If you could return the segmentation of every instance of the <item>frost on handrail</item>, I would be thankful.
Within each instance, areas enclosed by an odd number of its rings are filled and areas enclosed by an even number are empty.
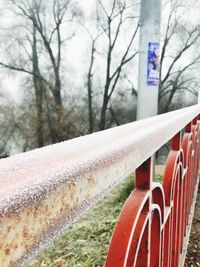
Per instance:
[[[110,190],[140,165],[195,117],[200,113],[199,105],[125,125],[57,144],[14,156],[0,161],[0,266],[21,266],[47,244],[61,233],[66,226],[71,224],[100,199]]]

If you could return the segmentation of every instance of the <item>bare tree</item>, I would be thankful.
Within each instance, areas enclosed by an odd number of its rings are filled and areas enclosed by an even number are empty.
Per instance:
[[[98,129],[102,130],[107,127],[106,120],[107,112],[112,113],[112,118],[114,116],[113,109],[109,105],[112,96],[116,89],[120,79],[122,76],[125,66],[135,58],[138,52],[134,47],[134,41],[135,41],[139,26],[136,8],[137,2],[130,2],[123,0],[114,0],[110,3],[105,3],[101,0],[96,0],[96,16],[95,20],[96,24],[96,35],[90,35],[92,42],[91,42],[89,66],[87,76],[88,102],[89,124],[89,131],[93,133],[94,127],[94,119],[91,114],[95,114],[92,105],[93,96],[92,95],[92,91],[94,91],[94,84],[97,84],[97,70],[94,76],[94,65],[98,66],[98,61],[100,57],[105,59],[103,65],[104,63],[103,85],[101,86],[103,90],[103,97],[100,110],[100,116],[98,125]],[[119,43],[122,42],[125,31],[127,36],[128,41],[123,43],[122,47],[119,50]],[[132,31],[128,30],[128,25],[132,24]]]
[[[60,134],[62,115],[63,110],[62,95],[61,68],[62,52],[62,48],[65,42],[73,37],[76,32],[68,29],[68,34],[65,33],[66,29],[64,27],[74,20],[77,15],[76,10],[72,4],[71,0],[64,1],[62,0],[53,0],[50,4],[43,0],[34,0],[29,2],[21,0],[9,0],[10,5],[14,11],[21,19],[21,23],[20,28],[24,30],[24,39],[28,43],[28,47],[24,41],[16,39],[12,41],[17,42],[20,48],[20,50],[25,52],[26,58],[22,60],[20,52],[17,60],[12,60],[8,63],[1,60],[0,65],[11,70],[23,72],[33,76],[33,83],[35,90],[35,96],[37,104],[38,116],[38,146],[42,146],[44,142],[42,135],[42,104],[44,100],[44,91],[49,90],[54,102],[51,112],[55,114],[55,116],[51,116],[50,127],[52,142],[56,142],[61,140],[64,138]]]
[[[191,4],[191,0],[186,6],[183,1],[175,0],[171,0],[166,2],[170,5],[168,18],[165,32],[164,36],[160,62],[160,74],[159,97],[159,112],[167,112],[171,105],[174,97],[178,91],[189,91],[190,93],[194,93],[194,86],[197,81],[197,76],[194,74],[195,70],[200,62],[200,53],[196,52],[193,56],[188,56],[188,53],[192,53],[192,51],[200,40],[200,26],[195,24],[184,22],[183,17],[187,9],[188,9]],[[172,44],[177,44],[172,47]]]
[[[93,37],[92,35],[87,28],[86,28],[91,40],[91,49],[90,56],[89,67],[87,75],[87,87],[88,105],[88,115],[89,129],[89,133],[93,133],[94,131],[94,118],[93,99],[93,71],[95,60],[96,47],[96,43],[101,33],[99,32]]]
[[[126,11],[133,7],[134,4],[127,5],[127,1],[122,1],[112,0],[112,6],[110,12],[106,10],[106,9],[101,0],[98,0],[98,4],[101,9],[105,19],[105,24],[102,24],[102,18],[99,18],[99,22],[101,27],[105,33],[107,40],[107,44],[106,67],[106,75],[104,85],[103,100],[99,125],[99,129],[101,130],[105,129],[106,125],[106,114],[109,102],[114,91],[115,90],[124,66],[129,62],[134,59],[138,52],[131,49],[137,33],[139,27],[139,23],[137,23],[136,28],[133,27],[133,31],[123,53],[120,58],[117,65],[114,67],[112,63],[114,53],[113,53],[116,46],[117,42],[120,37],[120,32],[123,25],[128,19],[134,18],[134,16],[129,14],[127,15]]]

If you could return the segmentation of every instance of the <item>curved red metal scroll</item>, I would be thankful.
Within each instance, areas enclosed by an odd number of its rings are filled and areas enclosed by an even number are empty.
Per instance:
[[[191,123],[187,125],[183,135],[180,131],[172,139],[171,149],[167,160],[162,184],[153,182],[153,161],[151,157],[136,170],[136,187],[126,202],[119,217],[111,242],[106,262],[104,267],[137,267],[141,266],[160,267],[178,267],[183,266],[185,257],[188,239],[190,233],[191,217],[192,217],[191,210],[194,205],[194,195],[197,189],[199,170],[200,142],[199,140],[200,134],[200,124],[196,117]]]

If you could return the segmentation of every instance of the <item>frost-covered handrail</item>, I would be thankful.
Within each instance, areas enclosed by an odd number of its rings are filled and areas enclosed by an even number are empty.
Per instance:
[[[168,141],[177,133],[182,129],[200,113],[200,106],[196,105],[191,107],[150,118],[93,134],[17,155],[0,160],[0,266],[20,266],[34,255],[47,244],[61,233],[66,226],[71,224],[106,194],[111,189],[156,152],[160,147]]]

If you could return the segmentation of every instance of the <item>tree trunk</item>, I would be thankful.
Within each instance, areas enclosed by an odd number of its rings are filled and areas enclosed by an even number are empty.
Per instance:
[[[93,115],[92,96],[92,70],[94,62],[95,43],[95,41],[93,41],[92,46],[91,56],[89,69],[87,77],[87,83],[88,99],[88,112],[89,128],[89,133],[93,133],[94,129],[94,120]]]
[[[104,130],[106,127],[106,115],[108,102],[107,95],[104,95],[103,106],[102,104],[101,114],[99,126],[99,130]]]
[[[37,48],[36,30],[34,24],[33,25],[33,35],[32,54],[32,59],[33,77],[33,82],[35,93],[36,106],[37,116],[36,128],[37,134],[37,146],[40,147],[44,146],[44,141],[43,137],[44,135],[43,130],[44,132],[43,121],[43,110],[42,106],[43,102],[43,85],[41,79],[39,79],[40,75],[38,59]]]
[[[64,121],[63,120],[63,111],[61,95],[61,83],[60,76],[58,68],[55,74],[55,86],[54,90],[55,94],[54,93],[55,103],[55,108],[57,117],[57,121],[54,128],[57,135],[57,142],[62,141],[64,140],[63,125]]]
[[[171,90],[168,98],[164,107],[163,112],[164,113],[168,112],[172,102],[174,96],[176,91],[177,91],[177,86],[176,82],[173,86],[172,90]]]

